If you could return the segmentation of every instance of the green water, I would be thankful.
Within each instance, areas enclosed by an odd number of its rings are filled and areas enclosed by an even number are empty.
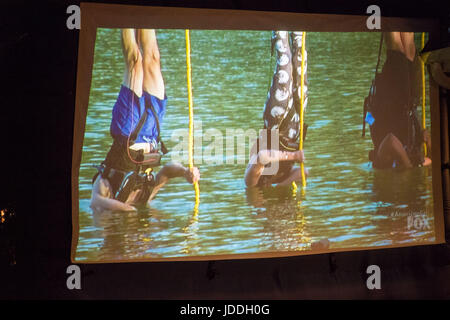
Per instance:
[[[201,172],[201,199],[197,219],[193,219],[194,197],[193,187],[180,178],[165,186],[148,208],[133,213],[115,212],[93,213],[89,206],[94,169],[91,164],[99,164],[104,158],[112,142],[109,132],[111,113],[122,81],[124,64],[120,44],[120,31],[116,29],[99,29],[96,41],[94,66],[79,179],[80,230],[76,258],[81,261],[118,260],[205,255],[311,250],[311,242],[328,238],[331,249],[429,243],[435,240],[431,178],[431,168],[418,168],[402,171],[372,169],[367,157],[368,152],[372,147],[370,137],[361,138],[362,105],[372,79],[378,51],[379,33],[307,33],[309,97],[305,120],[309,127],[305,143],[306,165],[310,173],[305,191],[293,195],[292,187],[275,187],[264,189],[246,189],[243,178],[246,164],[209,164],[197,147],[195,160]],[[192,79],[196,121],[201,121],[203,132],[214,127],[225,135],[226,129],[259,130],[262,126],[262,112],[274,66],[270,53],[270,32],[202,31],[193,30],[191,34]],[[170,137],[175,129],[188,129],[188,119],[184,30],[159,30],[157,34],[168,101],[168,106],[162,129],[162,136],[170,150],[177,144]],[[419,228],[409,225],[412,214],[428,221],[430,228]]]

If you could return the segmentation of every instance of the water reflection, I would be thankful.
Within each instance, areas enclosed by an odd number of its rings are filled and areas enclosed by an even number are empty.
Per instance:
[[[262,219],[264,219],[262,234],[262,240],[271,244],[266,250],[271,251],[290,251],[309,250],[311,245],[311,239],[307,232],[307,221],[304,215],[301,203],[301,199],[297,198],[297,194],[293,194],[292,187],[268,187],[264,188],[256,187],[251,187],[246,189],[246,194],[248,203],[256,208],[256,214]]]

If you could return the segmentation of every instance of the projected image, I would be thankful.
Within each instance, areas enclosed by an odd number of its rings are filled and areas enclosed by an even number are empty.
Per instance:
[[[435,243],[432,179],[431,134],[428,76],[417,55],[428,35],[420,33],[412,33],[265,31],[114,29],[98,28],[96,37],[91,84],[79,173],[79,231],[74,260],[81,262],[105,262],[209,257],[215,258],[271,256]]]

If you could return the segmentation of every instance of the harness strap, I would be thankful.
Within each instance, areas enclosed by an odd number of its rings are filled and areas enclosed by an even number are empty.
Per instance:
[[[375,79],[377,78],[379,65],[380,64],[381,56],[383,41],[383,32],[381,32],[380,42],[379,47],[377,61],[374,80],[372,80],[372,83],[369,92],[369,96],[365,98],[363,112],[362,126],[363,124],[362,133],[362,137],[365,137],[366,125],[366,119],[369,105],[372,103],[373,96],[375,92],[374,93]]]
[[[143,115],[139,120],[135,128],[131,134],[130,135],[130,139],[134,144],[134,142],[137,138],[138,135],[142,129],[143,126],[147,119],[148,115],[145,109]],[[140,110],[140,103],[138,99],[137,103]],[[159,134],[159,126],[158,128],[158,136]]]
[[[127,172],[111,168],[103,164],[101,165],[95,165],[93,166],[97,169],[97,173],[93,176],[92,182],[93,184],[99,175],[104,179],[108,179],[109,182],[111,186],[113,195],[115,195],[119,188],[124,178],[127,174]]]
[[[383,32],[381,32],[381,35],[380,42],[378,55],[376,68],[375,73],[376,74],[378,73],[378,69],[380,61],[382,48],[383,40]]]
[[[148,106],[154,117],[157,129],[158,134],[157,136],[157,140],[161,145],[161,150],[164,154],[168,153],[168,151],[160,137],[160,126],[159,119],[154,108],[151,102]],[[138,123],[133,131],[130,136],[130,139],[133,143],[137,138],[137,137],[146,121],[148,116],[147,112],[145,109],[143,116],[140,118]],[[140,102],[138,100],[138,106]]]
[[[110,168],[104,165],[94,166],[98,171],[93,178],[93,184],[99,175],[103,178],[108,180],[110,184],[112,193],[114,199],[124,202],[128,199],[130,192],[136,189],[141,189],[143,193],[140,198],[143,203],[147,201],[155,185],[155,178],[150,167],[147,169],[144,174],[140,174],[135,171],[127,172]]]
[[[161,150],[163,154],[169,153],[168,152],[168,151],[160,137],[160,128],[159,119],[154,108],[152,104],[150,102],[149,108],[153,115],[154,116],[157,129],[158,134],[157,139],[157,143],[158,141],[161,145]]]

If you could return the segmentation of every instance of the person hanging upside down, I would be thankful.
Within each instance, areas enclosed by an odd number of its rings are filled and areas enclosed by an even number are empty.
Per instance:
[[[370,127],[371,136],[375,149],[368,154],[375,168],[386,168],[399,167],[408,168],[431,164],[431,159],[424,156],[422,143],[426,143],[429,154],[431,154],[431,141],[428,131],[423,130],[417,116],[418,90],[420,75],[418,71],[418,61],[414,41],[414,32],[388,32],[383,34],[386,45],[386,60],[377,86],[374,107],[371,111],[374,120]]]
[[[272,48],[276,49],[277,61],[271,85],[265,105],[263,114],[264,126],[263,134],[259,136],[252,148],[249,164],[245,173],[245,182],[248,187],[257,186],[268,186],[273,184],[282,185],[288,185],[295,181],[301,181],[302,177],[301,168],[295,168],[293,164],[305,161],[303,150],[299,150],[300,123],[301,75],[301,62],[304,58],[304,97],[303,105],[305,109],[307,103],[306,58],[306,49],[305,58],[301,56],[302,42],[302,32],[291,32],[290,37],[287,31],[274,31],[272,38]],[[272,133],[278,131],[278,147],[272,145]],[[274,164],[279,167],[277,171],[270,170]],[[306,126],[304,126],[303,134],[304,138],[306,134]],[[292,41],[292,52],[290,44],[289,37]]]
[[[116,102],[113,108],[110,132],[113,139],[113,143],[102,165],[97,167],[98,172],[93,179],[93,187],[91,201],[91,207],[97,211],[111,210],[134,211],[137,206],[145,205],[150,202],[161,188],[170,178],[183,177],[190,183],[197,182],[200,177],[199,170],[195,167],[191,170],[177,163],[166,164],[154,177],[153,168],[159,165],[161,156],[157,145],[166,154],[165,146],[160,139],[160,126],[166,110],[167,99],[160,64],[160,58],[155,31],[148,29],[123,29],[121,33],[122,47],[125,63],[124,79]]]

